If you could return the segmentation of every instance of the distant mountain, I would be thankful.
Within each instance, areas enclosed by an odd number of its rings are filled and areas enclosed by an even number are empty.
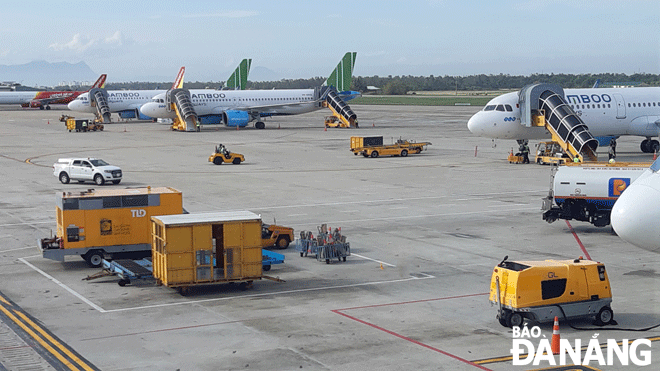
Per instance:
[[[251,81],[278,81],[282,79],[279,73],[265,67],[257,66],[253,66],[250,70],[248,80]]]
[[[15,81],[25,86],[54,86],[63,82],[68,83],[73,81],[82,82],[86,81],[93,83],[98,78],[100,74],[95,73],[85,62],[81,62],[73,64],[62,62],[51,63],[41,60],[18,65],[0,65],[0,81]]]

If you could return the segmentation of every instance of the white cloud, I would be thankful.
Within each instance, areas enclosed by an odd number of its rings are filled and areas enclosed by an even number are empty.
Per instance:
[[[104,40],[106,44],[114,44],[118,46],[121,46],[123,42],[122,43],[123,39],[121,32],[120,31],[116,31],[112,36],[105,38],[105,40]]]
[[[183,18],[243,18],[256,16],[260,13],[254,11],[238,10],[232,11],[226,11],[217,13],[199,14],[194,14],[182,15]]]
[[[83,37],[78,33],[73,36],[71,41],[62,44],[58,43],[49,44],[49,48],[55,50],[55,51],[70,50],[77,52],[82,52],[84,51],[96,43],[96,40]]]

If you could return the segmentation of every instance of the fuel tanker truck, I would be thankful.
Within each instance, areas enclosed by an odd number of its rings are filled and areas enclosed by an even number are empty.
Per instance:
[[[568,163],[564,166],[559,166],[553,175],[552,184],[548,196],[542,200],[543,220],[551,223],[559,219],[584,221],[592,224],[597,227],[603,227],[610,224],[610,216],[613,205],[623,191],[650,166],[646,163],[584,163],[580,164]]]

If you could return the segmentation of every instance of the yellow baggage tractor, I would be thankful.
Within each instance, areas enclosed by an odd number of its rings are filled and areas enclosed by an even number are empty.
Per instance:
[[[208,161],[216,165],[220,165],[224,163],[240,164],[240,163],[245,161],[244,155],[232,152],[230,152],[224,145],[220,144],[215,148],[214,154],[213,152]]]
[[[598,325],[613,323],[613,312],[610,306],[612,301],[611,288],[604,264],[580,258],[574,260],[518,261],[508,261],[508,255],[493,271],[490,288],[490,303],[498,305],[498,313],[496,317],[504,327],[521,326],[525,320],[541,323],[553,321],[555,316],[565,319],[593,317]]]

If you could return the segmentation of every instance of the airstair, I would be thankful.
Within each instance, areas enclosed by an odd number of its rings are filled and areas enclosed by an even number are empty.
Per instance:
[[[323,94],[325,97],[321,105],[330,109],[335,117],[339,120],[340,124],[336,125],[340,127],[357,127],[357,116],[343,99],[338,95],[337,90],[333,87],[326,88]],[[326,119],[326,126],[328,122]]]
[[[597,161],[596,150],[598,146],[598,142],[589,131],[587,126],[564,100],[564,93],[562,88],[555,84],[536,84],[524,86],[519,93],[519,102],[521,110],[521,124],[529,127],[534,126],[544,127],[552,134],[552,140],[558,143],[564,151],[573,158],[578,157],[580,162],[589,161]]]
[[[188,89],[172,89],[167,92],[166,97],[167,107],[169,111],[175,110],[176,116],[172,125],[172,130],[185,131],[198,131],[198,117],[194,109]]]
[[[102,88],[92,88],[89,92],[90,105],[96,108],[96,115],[98,120],[105,124],[111,123],[111,114],[108,102],[108,94],[106,90]]]

